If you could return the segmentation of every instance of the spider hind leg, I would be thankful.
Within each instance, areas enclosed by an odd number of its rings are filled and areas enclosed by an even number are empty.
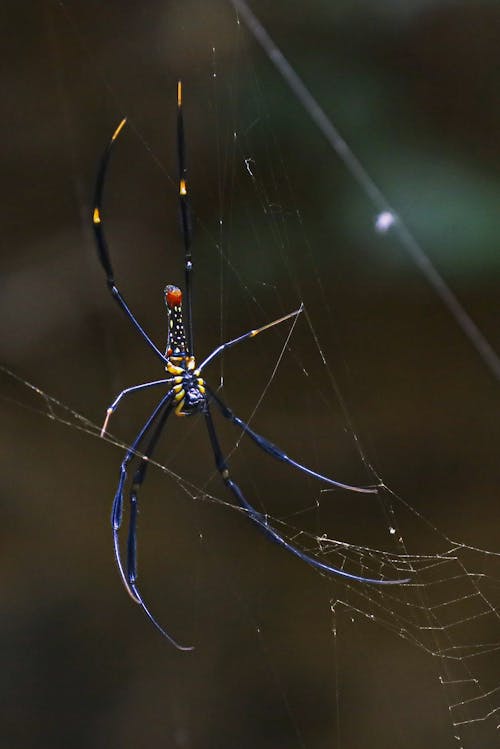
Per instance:
[[[145,479],[149,462],[167,420],[173,409],[173,390],[170,390],[160,401],[137,435],[127,452],[121,464],[119,481],[113,504],[111,516],[115,559],[121,577],[125,587],[132,600],[140,606],[146,615],[160,633],[179,650],[186,651],[192,650],[193,646],[186,646],[179,643],[160,625],[147,606],[137,585],[137,522],[139,490]],[[136,454],[143,440],[156,422],[156,425],[134,475],[129,497],[130,509],[128,525],[126,567],[123,560],[120,548],[119,534],[123,518],[123,497],[128,471],[128,466]]]
[[[238,503],[247,514],[250,519],[261,529],[268,538],[306,563],[324,572],[358,582],[381,585],[393,585],[407,583],[409,579],[396,579],[370,578],[359,576],[328,564],[304,552],[296,546],[288,541],[269,524],[266,516],[254,508],[245,496],[238,484],[230,477],[229,468],[222,452],[208,403],[206,404],[205,415],[207,429],[217,468],[225,484],[236,499]]]

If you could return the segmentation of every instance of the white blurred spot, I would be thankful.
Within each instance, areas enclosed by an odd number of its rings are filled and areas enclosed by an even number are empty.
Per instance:
[[[382,211],[377,217],[375,223],[375,227],[376,231],[380,233],[384,233],[390,229],[395,222],[395,218],[394,214],[388,211]]]

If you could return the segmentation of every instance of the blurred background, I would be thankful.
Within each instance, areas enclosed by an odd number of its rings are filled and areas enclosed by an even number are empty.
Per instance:
[[[222,342],[306,304],[288,342],[289,327],[275,329],[228,352],[206,375],[237,414],[305,464],[348,483],[372,484],[375,472],[414,512],[358,495],[334,493],[262,455],[227,424],[217,424],[235,477],[259,509],[300,531],[400,553],[389,531],[395,522],[411,554],[436,554],[452,547],[448,539],[498,552],[498,384],[393,235],[375,232],[376,210],[297,103],[226,1],[154,0],[139,4],[97,0],[3,4],[2,44],[3,240],[0,306],[1,364],[98,425],[120,389],[163,376],[157,363],[110,297],[96,256],[90,222],[95,175],[104,146],[123,115],[130,118],[111,160],[103,207],[116,278],[130,306],[161,348],[166,336],[164,284],[183,282],[176,183],[176,80],[183,77],[193,219],[195,272],[194,315],[196,352],[199,360]],[[499,738],[492,719],[456,727],[450,705],[472,697],[459,686],[450,696],[440,660],[397,635],[403,613],[387,597],[382,614],[368,595],[358,612],[348,606],[352,592],[338,579],[325,578],[271,544],[240,514],[214,474],[213,457],[200,420],[171,420],[156,459],[189,485],[152,466],[141,496],[139,559],[143,593],[160,620],[177,640],[197,646],[193,654],[178,653],[163,640],[126,596],[114,566],[109,516],[123,450],[57,420],[41,396],[2,372],[1,674],[2,706],[0,745],[10,749],[119,746],[304,748],[425,747],[489,747]],[[312,0],[307,4],[255,0],[251,6],[494,348],[500,350],[498,315],[500,157],[500,7],[497,2],[426,0]],[[494,582],[483,595],[493,614],[466,634],[471,643],[498,643],[498,575],[492,555],[472,551],[454,597],[467,599],[472,570]],[[160,395],[148,393],[127,398],[109,427],[118,440],[129,444]],[[498,661],[492,655],[473,672],[491,698],[480,714],[499,710]]]

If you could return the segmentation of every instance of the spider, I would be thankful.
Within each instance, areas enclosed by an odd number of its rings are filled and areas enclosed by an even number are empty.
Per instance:
[[[163,290],[168,318],[168,332],[165,352],[161,351],[146,332],[130,309],[115,282],[114,273],[104,232],[101,206],[104,183],[112,148],[126,122],[124,117],[114,132],[103,154],[96,179],[94,208],[92,220],[98,254],[111,294],[140,335],[159,360],[169,376],[129,387],[121,391],[107,410],[101,433],[105,435],[111,417],[124,397],[131,393],[155,387],[167,389],[141,428],[128,449],[121,463],[118,484],[112,507],[111,518],[115,559],[121,577],[128,594],[142,609],[157,629],[179,650],[192,650],[191,646],[181,645],[161,626],[146,605],[139,589],[136,552],[138,500],[139,492],[145,478],[149,461],[167,421],[173,412],[178,418],[200,413],[204,418],[216,466],[224,483],[250,520],[271,540],[303,561],[324,572],[363,583],[382,584],[401,584],[408,580],[373,579],[356,575],[327,564],[306,553],[282,536],[268,521],[267,517],[252,506],[239,486],[231,477],[228,464],[220,445],[211,410],[212,403],[223,417],[238,427],[266,453],[273,458],[331,486],[354,492],[377,493],[377,487],[359,487],[343,483],[316,472],[288,456],[284,451],[256,432],[232,411],[201,377],[205,368],[228,349],[300,314],[301,308],[217,346],[198,366],[195,361],[191,310],[193,265],[191,250],[192,231],[190,222],[182,99],[182,83],[177,83],[177,139],[181,228],[184,252],[186,323],[183,316],[183,294],[178,286],[170,284]],[[129,511],[126,562],[122,557],[119,538],[123,514],[124,494],[130,462],[141,448],[141,454],[129,493]]]

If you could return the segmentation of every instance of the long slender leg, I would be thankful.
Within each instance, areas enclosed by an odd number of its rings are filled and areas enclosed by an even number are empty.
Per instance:
[[[135,585],[137,578],[137,559],[136,548],[137,526],[138,492],[144,481],[149,463],[159,438],[164,428],[166,422],[172,411],[172,404],[170,400],[164,408],[163,412],[145,449],[139,459],[139,466],[136,470],[134,475],[130,492],[130,516],[127,546],[127,582],[133,592],[136,592]]]
[[[224,402],[205,384],[206,389],[210,396],[215,402],[224,417],[239,427],[265,452],[277,460],[283,462],[312,477],[325,482],[336,487],[354,492],[363,493],[378,493],[377,486],[369,487],[360,487],[337,481],[313,470],[299,463],[291,458],[283,451],[278,447],[251,429],[249,425],[234,414]]]
[[[112,507],[111,516],[111,520],[113,535],[115,558],[124,585],[131,598],[139,603],[131,589],[128,583],[127,577],[124,571],[119,550],[119,531],[121,526],[123,513],[123,496],[124,488],[128,473],[128,466],[136,453],[143,439],[154,423],[163,408],[167,406],[173,398],[174,393],[171,389],[159,402],[141,429],[128,449],[121,464],[118,484]]]
[[[256,329],[253,329],[238,337],[220,345],[210,353],[208,357],[207,357],[196,370],[199,372],[214,359],[226,350],[247,339],[255,337],[260,333],[273,327],[293,317],[297,317],[302,312],[303,306],[302,307]]]
[[[177,141],[179,176],[179,195],[181,219],[181,227],[184,247],[185,267],[185,283],[187,346],[188,353],[194,356],[194,349],[192,319],[192,285],[191,281],[193,264],[191,251],[192,231],[191,219],[189,206],[186,155],[182,101],[182,84],[180,79],[177,84]]]
[[[160,401],[139,432],[127,451],[120,467],[120,475],[111,513],[111,524],[113,531],[113,544],[116,564],[127,593],[142,609],[146,615],[160,632],[179,650],[191,650],[189,646],[181,645],[160,626],[147,607],[135,583],[137,576],[137,568],[135,550],[135,542],[137,523],[137,491],[135,495],[135,502],[131,502],[130,518],[129,522],[127,572],[124,568],[121,557],[119,533],[123,516],[123,493],[127,477],[129,464],[136,453],[142,441],[155,422],[159,415],[163,412],[159,423],[148,446],[152,450],[156,444],[168,416],[171,412],[174,391],[170,390]],[[145,468],[142,472],[142,480],[144,480]]]
[[[248,501],[237,483],[230,478],[228,465],[224,458],[213,422],[209,406],[207,402],[205,414],[207,428],[217,468],[224,482],[233,494],[241,507],[245,510],[250,518],[265,534],[270,539],[303,561],[322,571],[360,582],[384,585],[391,585],[407,583],[409,579],[388,580],[368,578],[352,574],[323,562],[305,553],[288,541],[269,525],[266,517],[252,506]]]
[[[101,431],[100,436],[103,437],[106,432],[110,418],[117,408],[120,402],[124,396],[132,392],[143,390],[157,385],[166,384],[173,382],[174,378],[166,378],[158,380],[144,383],[124,389],[119,394],[113,402],[108,408],[106,412],[106,416]]]
[[[154,343],[134,316],[115,284],[114,275],[102,221],[102,195],[107,168],[113,145],[125,124],[127,119],[123,119],[113,134],[105,150],[101,160],[96,181],[92,221],[100,262],[106,274],[107,284],[111,294],[140,334],[154,352],[163,362],[167,361],[165,356]]]
[[[152,614],[145,602],[137,584],[137,529],[138,497],[139,491],[145,479],[150,460],[167,421],[172,411],[172,403],[169,402],[164,409],[145,450],[140,459],[139,465],[135,473],[130,493],[130,513],[127,546],[127,587],[133,595],[134,600],[138,603],[153,624],[163,636],[167,638],[177,649],[185,651],[192,650],[192,646],[181,645],[163,628]]]
[[[159,402],[145,423],[128,449],[120,467],[120,477],[112,508],[111,517],[115,560],[123,583],[132,600],[138,604],[161,633],[179,650],[187,650],[192,649],[176,642],[156,621],[144,602],[135,582],[137,574],[135,555],[135,543],[130,540],[136,538],[137,505],[137,493],[135,497],[135,502],[131,504],[131,510],[129,523],[127,573],[124,568],[121,557],[119,539],[119,535],[123,514],[123,494],[128,472],[128,466],[136,453],[142,441],[155,422],[158,416],[163,412],[159,423],[151,441],[148,445],[148,449],[153,449],[160,434],[166,420],[172,409],[173,390],[170,390]],[[134,552],[130,551],[132,543],[134,543]],[[145,468],[141,476],[144,480]]]

